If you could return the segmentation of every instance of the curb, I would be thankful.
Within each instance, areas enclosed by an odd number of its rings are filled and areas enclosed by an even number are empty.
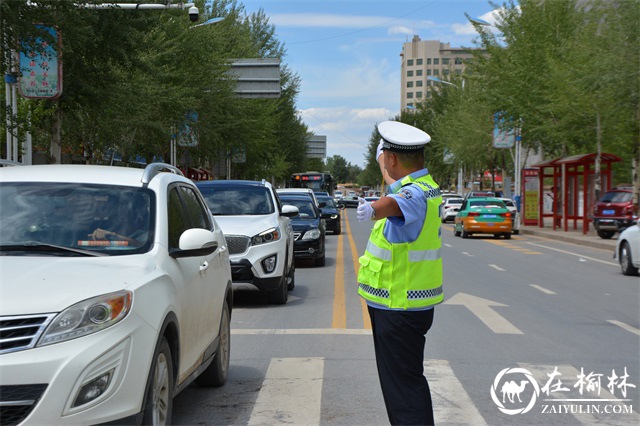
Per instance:
[[[616,239],[607,240],[603,239],[598,240],[599,237],[580,236],[574,236],[569,233],[562,231],[557,231],[545,232],[529,229],[524,229],[521,226],[520,233],[525,234],[539,236],[557,240],[600,249],[615,251]]]

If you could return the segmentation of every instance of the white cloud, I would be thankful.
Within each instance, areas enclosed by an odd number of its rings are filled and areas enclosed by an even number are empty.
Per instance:
[[[387,120],[393,115],[392,111],[384,107],[355,109],[346,107],[338,107],[334,108],[310,108],[299,112],[302,119],[313,133],[327,136],[327,156],[340,155],[352,164],[364,167],[365,157],[370,136],[376,124],[382,121]]]
[[[405,34],[412,35],[416,32],[415,31],[408,27],[399,25],[395,25],[388,28],[388,34]]]

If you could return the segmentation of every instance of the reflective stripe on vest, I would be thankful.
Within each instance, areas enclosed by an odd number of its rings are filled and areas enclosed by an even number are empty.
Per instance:
[[[433,250],[411,250],[408,255],[410,262],[416,262],[426,260],[436,260],[440,258],[440,249],[435,249]],[[389,261],[392,259],[391,250],[384,249],[377,246],[371,241],[368,241],[366,248],[366,250],[376,257],[385,260]]]

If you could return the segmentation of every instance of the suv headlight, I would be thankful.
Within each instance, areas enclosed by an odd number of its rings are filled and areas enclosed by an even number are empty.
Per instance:
[[[119,322],[127,316],[131,309],[133,295],[131,291],[122,290],[117,292],[106,294],[82,301],[68,308],[56,316],[48,326],[39,341],[37,346],[42,346],[57,343],[87,335],[109,327]]]
[[[316,229],[311,229],[305,232],[304,237],[303,235],[302,240],[311,240],[320,238],[321,234],[319,229],[315,228]]]
[[[281,236],[280,228],[272,228],[252,237],[251,240],[251,245],[256,246],[262,244],[268,243],[279,240]]]

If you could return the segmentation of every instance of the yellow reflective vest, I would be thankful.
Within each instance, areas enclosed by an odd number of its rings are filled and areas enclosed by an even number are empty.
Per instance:
[[[423,308],[441,303],[444,299],[442,284],[443,275],[442,270],[440,227],[440,206],[442,201],[440,189],[429,174],[415,179],[410,176],[401,179],[401,185],[416,184],[423,189],[427,202],[427,212],[420,234],[416,241],[403,243],[390,243],[383,234],[387,218],[378,220],[373,227],[364,255],[359,258],[360,266],[358,273],[358,294],[369,301],[393,309]]]

